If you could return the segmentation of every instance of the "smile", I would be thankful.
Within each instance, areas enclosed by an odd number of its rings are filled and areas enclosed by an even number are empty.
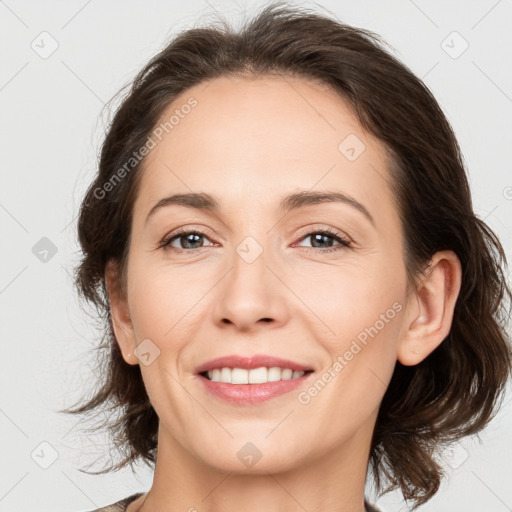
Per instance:
[[[211,370],[212,374],[218,372],[219,376],[219,380],[210,380],[207,374],[199,373],[199,379],[204,388],[209,395],[221,400],[222,402],[237,406],[247,406],[263,404],[274,398],[284,395],[287,395],[295,399],[295,394],[291,394],[291,392],[298,389],[315,372],[311,371],[304,371],[294,372],[290,378],[286,378],[289,373],[289,369],[273,368],[263,368],[270,373],[270,378],[276,378],[278,371],[280,379],[272,381],[267,377],[265,381],[258,383],[248,383],[248,375],[239,379],[237,370],[241,370],[248,374],[247,370],[236,368],[224,368],[221,370]],[[235,383],[228,372],[234,370],[235,378]],[[262,369],[259,377],[261,381],[265,377]],[[226,380],[229,378],[230,382],[224,382],[221,376],[223,372]],[[243,380],[243,383],[237,383],[237,380]]]
[[[297,379],[303,376],[307,372],[303,371],[295,371],[289,368],[271,367],[261,367],[249,370],[241,368],[217,368],[201,374],[213,382],[218,382],[230,384],[262,384],[270,382],[275,382],[285,380]]]

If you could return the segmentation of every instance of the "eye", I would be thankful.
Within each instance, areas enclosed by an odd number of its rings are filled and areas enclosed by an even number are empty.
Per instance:
[[[182,229],[165,238],[159,243],[158,248],[169,250],[176,253],[187,252],[191,252],[205,247],[200,241],[205,238],[208,239],[206,235],[200,231],[194,230],[188,230]],[[320,230],[307,232],[300,240],[311,238],[313,245],[309,248],[322,252],[330,252],[339,250],[345,247],[351,247],[351,241],[343,237],[338,233],[327,228]],[[330,239],[333,240],[339,244],[332,246],[332,242],[327,241]],[[173,242],[178,242],[182,247],[176,247]],[[322,244],[327,244],[327,248],[322,249]]]
[[[201,238],[207,238],[205,234],[196,230],[181,230],[163,239],[160,243],[158,247],[174,252],[191,251],[199,249],[202,247]],[[175,240],[183,247],[176,247],[172,245]]]
[[[300,239],[303,240],[310,238],[312,242],[311,248],[318,250],[321,252],[331,252],[342,249],[344,247],[351,247],[351,241],[343,237],[338,233],[327,228],[315,231],[310,231]],[[334,240],[339,244],[332,247],[332,242],[328,242],[329,239]],[[321,248],[322,244],[328,244],[328,249],[323,249]]]

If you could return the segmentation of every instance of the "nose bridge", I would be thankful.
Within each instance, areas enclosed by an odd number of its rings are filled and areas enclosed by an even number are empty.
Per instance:
[[[264,212],[269,210],[265,206],[254,204],[247,207],[247,204],[240,207],[234,235],[239,241],[234,247],[234,253],[232,254],[233,276],[243,279],[256,280],[257,282],[251,284],[267,284],[269,279],[275,278],[266,266],[277,267],[279,258],[274,254],[279,245],[277,238],[279,229],[270,229],[272,222]]]
[[[242,288],[241,292],[252,293],[263,293],[268,285],[267,280],[269,271],[267,267],[269,256],[269,244],[267,239],[263,240],[263,235],[254,235],[248,234],[235,246],[231,259],[232,270],[229,277],[232,286],[239,286]],[[251,289],[243,290],[248,287]]]
[[[271,246],[276,245],[271,243],[272,237],[276,235],[276,230],[269,230],[269,220],[265,214],[268,209],[265,205],[249,200],[239,204],[239,208],[233,212],[236,220],[233,241],[238,240],[234,245],[233,264],[238,269],[252,273],[251,267],[254,266],[261,272],[268,271],[265,267],[265,263],[268,263],[271,258],[270,250]],[[259,197],[262,194],[254,194]]]
[[[256,238],[254,235],[249,235],[244,237],[240,243],[236,246],[235,251],[239,258],[248,265],[251,265],[259,259],[261,265],[261,260],[265,261],[265,257],[261,257],[265,251],[264,247],[268,247],[268,240],[263,240],[261,235]],[[241,264],[241,263],[234,259],[237,263]]]

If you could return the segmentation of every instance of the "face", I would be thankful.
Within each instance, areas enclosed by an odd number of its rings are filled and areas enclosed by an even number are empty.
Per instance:
[[[115,332],[127,362],[140,365],[147,392],[160,421],[160,441],[181,448],[208,466],[231,471],[251,470],[240,462],[244,451],[263,455],[252,471],[284,470],[342,450],[361,450],[369,441],[378,409],[394,369],[406,311],[407,288],[399,214],[390,188],[385,149],[381,142],[363,130],[347,104],[336,93],[314,81],[269,76],[264,78],[221,78],[190,88],[171,104],[162,117],[164,123],[179,109],[172,128],[156,132],[154,149],[147,156],[134,211],[127,271],[126,323]],[[210,364],[210,368],[235,367],[239,370],[210,374],[215,380],[230,375],[235,379],[286,378],[265,384],[229,384],[210,381],[197,372],[215,358],[237,356],[242,359]],[[191,193],[208,195],[217,205],[175,200],[149,211],[163,198]],[[267,367],[306,368],[306,374],[277,373]],[[143,341],[140,362],[125,356]],[[254,355],[268,358],[252,361],[260,370],[248,373],[247,364]],[[339,194],[328,201],[307,197],[312,194]]]

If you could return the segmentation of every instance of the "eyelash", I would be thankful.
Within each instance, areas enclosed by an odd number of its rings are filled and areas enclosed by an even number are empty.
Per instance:
[[[311,249],[323,253],[329,253],[345,248],[349,248],[352,246],[352,242],[340,236],[337,232],[327,228],[320,230],[310,231],[302,235],[299,241],[316,234],[320,234],[327,235],[339,243],[339,245],[326,249],[311,247],[304,247],[307,249]],[[170,245],[172,241],[185,235],[199,235],[208,238],[206,234],[196,230],[190,230],[182,229],[165,238],[159,243],[158,248],[161,249],[168,250],[175,253],[190,252],[198,251],[203,248],[189,249],[182,249],[176,248]]]

